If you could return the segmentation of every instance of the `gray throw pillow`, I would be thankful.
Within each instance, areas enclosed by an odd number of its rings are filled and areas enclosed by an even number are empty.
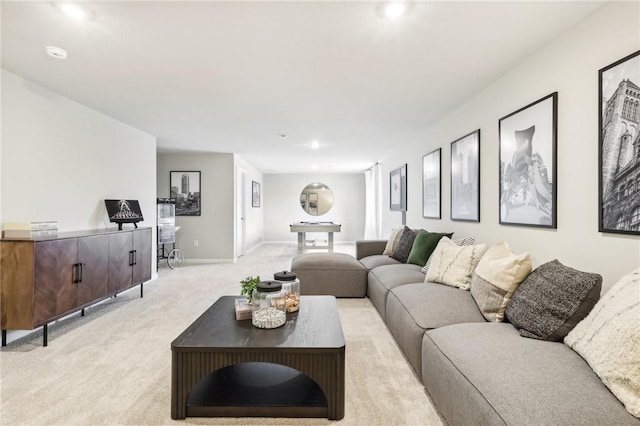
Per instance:
[[[524,280],[514,294],[506,310],[506,317],[519,331],[522,336],[536,339],[554,341],[561,341],[582,319],[586,317],[598,300],[601,291],[602,277],[598,274],[579,271],[561,264],[558,260],[553,260],[538,267]]]
[[[406,263],[412,248],[417,232],[412,230],[406,226],[403,229],[401,237],[397,245],[394,249],[390,257],[399,261],[403,263]]]

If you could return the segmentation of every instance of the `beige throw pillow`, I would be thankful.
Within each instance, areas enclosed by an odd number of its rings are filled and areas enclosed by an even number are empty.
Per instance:
[[[504,313],[511,297],[520,284],[532,272],[532,262],[528,253],[517,255],[513,253],[505,242],[498,242],[491,246],[485,253],[476,267],[471,280],[471,294],[483,315],[489,322],[502,322],[504,318]]]
[[[471,281],[472,274],[481,258],[488,248],[487,244],[482,244],[465,246],[461,246],[447,237],[442,237],[439,242],[430,258],[432,259],[425,278],[425,282],[435,282],[457,287],[464,290],[469,290]]]
[[[385,255],[391,255],[400,238],[402,229],[392,229],[391,234],[388,241],[382,254]]]
[[[640,418],[640,268],[622,278],[602,296],[585,319],[578,323],[574,329],[565,337],[564,342],[586,360],[591,367],[613,394],[622,402],[629,413]]]

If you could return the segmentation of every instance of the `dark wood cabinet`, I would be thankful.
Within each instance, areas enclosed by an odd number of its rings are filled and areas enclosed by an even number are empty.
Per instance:
[[[151,227],[123,231],[108,230],[62,233],[54,238],[39,239],[4,238],[0,243],[0,265],[2,272],[0,283],[0,304],[2,308],[0,319],[3,337],[2,345],[6,345],[6,330],[28,330],[45,325],[44,342],[46,346],[47,323],[79,310],[134,286],[151,279],[152,233]]]

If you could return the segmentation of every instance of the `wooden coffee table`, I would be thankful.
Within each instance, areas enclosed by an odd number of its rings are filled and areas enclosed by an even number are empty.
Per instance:
[[[187,417],[326,417],[330,419],[344,418],[345,382],[345,341],[334,296],[301,296],[300,311],[287,315],[287,323],[280,328],[267,330],[253,327],[250,320],[235,320],[234,301],[239,296],[224,296],[219,299],[180,335],[171,344],[172,354],[171,415],[174,420]]]

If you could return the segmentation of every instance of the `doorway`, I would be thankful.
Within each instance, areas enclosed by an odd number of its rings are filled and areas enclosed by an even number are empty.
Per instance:
[[[237,166],[236,187],[236,250],[235,257],[238,258],[245,254],[246,228],[246,207],[247,193],[246,172],[241,168]]]

